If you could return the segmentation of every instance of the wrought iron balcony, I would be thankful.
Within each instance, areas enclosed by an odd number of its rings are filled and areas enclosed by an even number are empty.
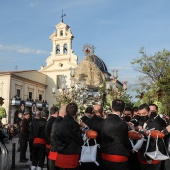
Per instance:
[[[32,107],[33,105],[33,103],[35,103],[37,108],[44,108],[44,106],[47,110],[49,106],[49,104],[48,103],[43,101],[44,102],[40,101],[35,101],[35,102],[32,100],[26,100],[25,102],[25,106],[28,107]],[[11,99],[11,105],[14,106],[19,106],[22,100],[20,99],[22,98],[17,97],[13,97],[15,98]]]

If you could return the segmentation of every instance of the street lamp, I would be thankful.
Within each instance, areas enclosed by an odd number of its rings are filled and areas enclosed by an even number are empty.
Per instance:
[[[115,69],[112,71],[113,73],[112,77],[114,78],[107,78],[106,76],[106,93],[108,94],[112,94],[110,95],[115,96],[116,94],[116,98],[119,97],[119,98],[125,94],[127,89],[127,81],[123,81],[123,83],[122,87],[123,91],[119,90],[119,88],[117,86],[117,81],[118,83],[117,77],[118,79],[118,71],[119,70]]]
[[[68,93],[68,89],[66,83],[66,76],[64,75],[62,75],[61,80],[61,84],[62,94],[57,96],[56,94],[55,96],[56,90],[56,89],[54,86],[52,89],[52,93],[54,97],[55,97],[58,102],[65,103],[67,98]]]
[[[71,79],[70,77],[71,83],[70,81],[70,86],[72,90],[71,91],[71,97],[72,103],[74,101],[75,91],[75,68],[70,67],[70,73]]]

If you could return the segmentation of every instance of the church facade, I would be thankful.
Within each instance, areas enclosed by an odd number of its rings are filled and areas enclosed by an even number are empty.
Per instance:
[[[73,36],[70,28],[66,23],[60,22],[55,26],[56,30],[50,37],[52,44],[52,50],[49,57],[46,60],[46,66],[41,66],[40,71],[34,70],[14,71],[4,72],[0,72],[0,97],[4,97],[4,104],[1,106],[5,108],[7,114],[7,118],[3,118],[3,123],[15,123],[15,119],[19,112],[24,112],[26,108],[33,112],[35,112],[33,105],[37,108],[44,108],[48,109],[57,102],[56,96],[60,96],[62,93],[62,77],[64,74],[67,87],[70,87],[71,80],[70,79],[70,68],[75,68],[75,78],[79,81],[83,81],[87,83],[85,84],[91,86],[93,85],[98,86],[104,82],[106,75],[110,76],[104,63],[104,62],[92,53],[89,54],[93,57],[89,60],[90,56],[86,56],[84,60],[78,65],[78,57],[73,53],[72,44]],[[52,88],[55,92],[55,96],[52,92]],[[87,47],[86,52],[89,52],[88,49]],[[88,69],[84,69],[89,65]]]

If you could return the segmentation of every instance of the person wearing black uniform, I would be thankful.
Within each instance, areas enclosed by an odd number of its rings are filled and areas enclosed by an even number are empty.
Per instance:
[[[143,129],[149,130],[154,128],[156,130],[162,131],[163,129],[162,125],[162,120],[160,121],[159,115],[151,110],[150,109],[149,105],[148,105],[145,103],[140,106],[139,107],[139,112],[142,119],[141,120],[141,126],[143,123]],[[139,154],[138,154],[141,167],[141,170],[159,170],[160,168],[161,161],[157,160],[153,160],[147,156],[145,155],[146,145],[147,141],[144,141],[143,145],[142,146],[139,151]],[[149,146],[148,148],[148,152],[151,152],[156,150],[156,142],[154,138],[150,138]],[[165,153],[165,149],[163,145],[162,139],[158,139],[158,146],[159,150],[163,153]],[[145,138],[147,139],[147,137]]]
[[[56,159],[57,155],[57,152],[56,139],[57,141],[56,136],[56,132],[58,124],[62,121],[66,114],[66,105],[62,105],[59,111],[59,115],[58,116],[55,120],[52,126],[50,138],[50,151],[48,156],[49,162],[49,170],[57,170],[57,166],[55,164]]]
[[[166,125],[166,121],[159,116],[158,111],[158,106],[155,104],[151,104],[149,105],[150,111],[150,116],[149,116],[151,120],[151,121],[156,122],[160,125],[160,130],[161,132],[164,128],[165,130]],[[160,170],[164,170],[165,168],[165,161],[161,161]],[[166,142],[167,138],[167,137],[165,137],[164,139]],[[162,143],[161,145],[164,147]]]
[[[97,104],[93,106],[93,112],[94,116],[86,122],[86,124],[89,128],[90,129],[91,129],[97,132],[98,134],[97,138],[96,139],[97,143],[101,144],[100,143],[100,142],[101,126],[103,119],[104,121],[103,116],[103,107],[101,105]]]
[[[17,126],[18,134],[17,134],[19,139],[18,140],[18,151],[20,151],[20,137],[21,129],[22,117],[23,117],[22,113],[18,113],[18,118],[17,116],[16,122]]]
[[[81,134],[80,126],[79,125],[76,121],[77,114],[78,112],[78,108],[77,104],[73,103],[69,103],[66,107],[66,115],[63,120],[59,123],[56,129],[56,143],[58,154],[57,153],[56,165],[62,170],[66,169],[69,170],[77,169],[79,165],[79,156],[81,152],[81,147],[83,144],[83,140]]]
[[[124,109],[125,105],[125,103],[121,100],[117,99],[113,101],[112,102],[112,113],[108,115],[108,116],[104,121],[103,119],[101,130],[101,142],[102,162],[102,169],[105,170],[129,170],[128,158],[130,155],[130,150],[132,149],[128,136],[128,126],[126,122],[121,119],[121,115]]]
[[[130,129],[129,123],[131,123],[129,122],[133,123],[134,126],[137,130],[137,127],[139,124],[137,120],[133,117],[134,110],[132,108],[128,107],[127,106],[124,110],[123,115],[123,119],[128,125],[129,131]],[[137,152],[130,152],[130,155],[128,160],[129,162],[129,169],[132,170],[140,170],[140,164],[138,160]],[[137,110],[138,112],[138,108],[137,106]]]
[[[32,121],[30,125],[30,131],[29,142],[32,143],[32,149],[33,147],[33,143],[35,135],[36,137],[37,129],[37,124],[39,123],[36,123],[40,121],[39,120],[41,117],[41,111],[42,110],[38,109],[35,114],[35,116]],[[33,156],[33,148],[31,153],[30,151],[30,159],[32,162]]]
[[[149,117],[153,120],[157,121],[158,123],[162,128],[161,129],[163,128],[163,130],[166,126],[166,121],[159,116],[158,111],[158,106],[155,104],[151,104],[149,105],[150,111]]]
[[[87,123],[85,122],[93,117],[93,107],[91,106],[87,106],[89,107],[86,107],[85,111],[84,116],[81,117],[81,120],[85,123]]]
[[[41,112],[41,118],[36,120],[37,121],[32,122],[33,136],[34,140],[33,142],[33,146],[32,163],[31,170],[42,170],[44,166],[45,156],[45,148],[46,144],[45,135],[45,128],[47,116],[47,114],[46,110]]]
[[[86,126],[87,124],[88,128],[93,130],[97,132],[98,134],[97,138],[96,139],[97,144],[101,145],[100,144],[101,139],[101,126],[103,119],[104,121],[103,116],[103,107],[101,105],[97,104],[93,106],[93,112],[94,116],[90,119],[86,121]],[[83,170],[91,169],[95,170],[99,170],[101,168],[100,163],[101,165],[101,152],[99,148],[98,147],[97,154],[97,159],[96,159],[99,164],[99,166],[98,166],[94,163],[81,163],[80,169]],[[89,145],[94,145],[94,140],[91,139],[89,142]]]
[[[139,110],[137,106],[136,106],[132,108],[133,112],[133,117],[137,115],[139,115]]]
[[[46,149],[47,163],[47,169],[49,169],[49,168],[48,161],[49,163],[48,157],[50,149],[50,144],[51,144],[50,140],[50,136],[53,123],[57,117],[59,112],[59,111],[58,107],[54,106],[53,105],[50,109],[50,117],[47,122],[46,125],[45,129],[46,141]]]
[[[23,121],[22,119],[21,126],[20,141],[20,162],[27,162],[28,160],[26,157],[26,153],[28,144],[29,132],[29,121],[30,115],[29,111],[25,111]]]

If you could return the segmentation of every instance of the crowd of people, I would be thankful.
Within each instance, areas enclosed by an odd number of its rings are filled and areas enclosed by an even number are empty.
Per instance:
[[[78,119],[78,107],[76,103],[70,103],[66,105],[63,105],[59,108],[55,106],[51,107],[50,110],[37,110],[31,121],[30,120],[30,113],[26,111],[23,117],[19,119],[20,129],[19,144],[20,142],[20,162],[27,162],[29,158],[26,158],[27,146],[29,142],[30,154],[30,160],[32,161],[31,170],[43,170],[45,159],[47,159],[47,169],[50,170],[97,170],[165,170],[165,160],[155,160],[146,155],[146,151],[151,152],[156,151],[157,148],[162,154],[167,155],[170,130],[170,122],[168,117],[161,117],[158,113],[158,107],[154,104],[146,105],[148,104],[142,104],[141,106],[132,108],[126,107],[124,101],[117,99],[112,102],[112,112],[106,115],[102,105],[97,104],[93,106],[88,106],[85,110],[84,115]],[[92,162],[80,162],[80,159],[82,148],[87,138],[86,133],[89,129],[97,132],[96,142],[101,146],[97,148],[96,160],[99,164]],[[141,147],[134,151],[133,147],[128,135],[131,130],[142,135],[143,141]],[[163,138],[154,138],[146,133],[153,129],[163,134]],[[94,146],[94,140],[89,138],[89,145]],[[134,144],[139,140],[133,140]]]

